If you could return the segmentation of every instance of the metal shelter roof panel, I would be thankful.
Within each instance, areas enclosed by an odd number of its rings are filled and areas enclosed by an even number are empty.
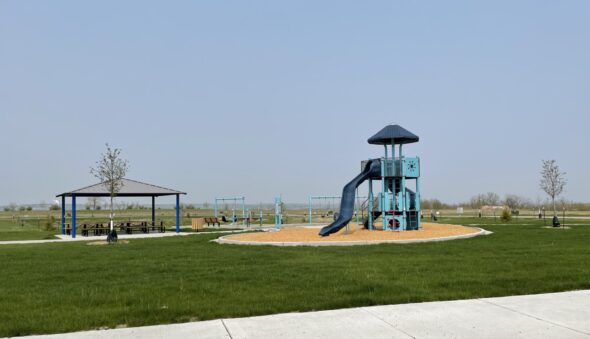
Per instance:
[[[163,196],[181,194],[187,194],[184,192],[178,191],[158,186],[137,181],[124,178],[122,180],[122,186],[116,196]],[[57,195],[58,196],[72,196],[74,195],[83,197],[84,196],[111,196],[104,182],[93,185]]]

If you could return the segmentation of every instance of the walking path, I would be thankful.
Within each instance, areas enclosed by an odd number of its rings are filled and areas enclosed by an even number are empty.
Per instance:
[[[90,338],[270,338],[451,338],[590,338],[590,290],[534,295],[479,299],[366,307],[303,313],[290,313],[246,318],[226,319],[178,324],[115,329],[29,337],[49,339]]]
[[[173,232],[159,233],[151,233],[143,234],[145,233],[133,234],[118,234],[118,240],[124,240],[146,238],[157,238],[177,236],[199,235],[206,234],[214,234],[237,233],[246,231],[248,230],[223,230],[222,227],[219,231],[197,232],[183,232],[177,233]],[[79,235],[73,240],[70,235],[56,235],[56,239],[30,240],[22,240],[0,241],[0,245],[27,244],[54,243],[58,243],[82,241],[95,241],[106,240],[106,235],[98,236],[83,236]]]

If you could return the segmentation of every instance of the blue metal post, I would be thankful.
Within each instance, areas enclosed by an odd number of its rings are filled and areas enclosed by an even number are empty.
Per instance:
[[[381,165],[381,178],[382,176],[381,185],[381,200],[382,222],[383,226],[382,227],[383,230],[388,230],[388,218],[387,213],[389,205],[388,202],[388,196],[386,182],[386,171],[388,159],[388,154],[387,145],[384,145],[385,151],[385,155],[384,160]]]
[[[65,234],[65,201],[66,203],[65,195],[62,195],[61,205],[61,233],[62,235]]]
[[[180,231],[180,201],[179,194],[176,194],[176,233],[179,233]]]
[[[155,196],[152,196],[152,226],[155,226]]]
[[[392,186],[392,198],[393,202],[392,203],[393,207],[392,209],[396,211],[398,210],[399,206],[397,206],[398,199],[396,192],[396,181],[398,174],[399,176],[398,166],[396,166],[395,145],[394,139],[391,140],[392,144],[392,167],[393,171]],[[393,224],[395,230],[395,220],[396,216],[394,211],[394,215],[392,217],[394,221]]]
[[[74,194],[72,197],[72,223],[71,232],[72,238],[75,238],[76,236],[76,197]]]
[[[275,198],[275,229],[280,230],[282,226],[282,219],[281,196],[279,196]]]
[[[402,149],[403,144],[399,144],[399,149],[400,166],[401,184],[402,207],[402,219],[400,225],[400,230],[406,230],[407,220],[406,192],[406,181],[404,167],[405,163],[403,154]]]
[[[373,201],[374,201],[372,185],[372,179],[369,179],[368,186],[369,184],[368,203],[368,226],[369,230],[373,230]]]
[[[393,206],[393,210],[397,210],[396,204],[397,200],[396,191],[396,177],[398,176],[397,165],[396,167],[395,147],[394,141],[392,138],[392,165],[393,171],[392,188]]]
[[[415,202],[417,217],[417,228],[420,229],[421,227],[421,214],[420,197],[420,193],[419,178],[416,178],[416,197],[415,195],[416,200]]]

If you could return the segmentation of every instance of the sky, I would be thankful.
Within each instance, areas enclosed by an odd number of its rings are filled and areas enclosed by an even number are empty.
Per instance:
[[[305,202],[309,195],[336,195],[360,170],[360,160],[381,156],[383,149],[365,141],[387,124],[399,124],[419,136],[421,142],[405,146],[405,154],[421,156],[422,196],[460,203],[479,193],[518,194],[533,199],[545,197],[538,185],[542,159],[555,159],[568,178],[565,199],[590,202],[590,156],[590,1],[149,1],[0,1],[0,143],[3,157],[0,166],[0,205],[51,202],[57,194],[97,182],[89,171],[108,144],[118,148],[131,165],[126,177],[188,192],[183,201],[201,203],[222,196],[244,195],[249,203],[270,202],[280,193],[286,202]]]

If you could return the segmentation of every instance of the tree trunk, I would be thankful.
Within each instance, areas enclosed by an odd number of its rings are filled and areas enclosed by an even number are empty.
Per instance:
[[[552,199],[553,207],[553,216],[556,216],[556,207],[555,198],[553,195]]]
[[[113,198],[111,195],[110,200],[110,231],[114,230],[113,229]]]

